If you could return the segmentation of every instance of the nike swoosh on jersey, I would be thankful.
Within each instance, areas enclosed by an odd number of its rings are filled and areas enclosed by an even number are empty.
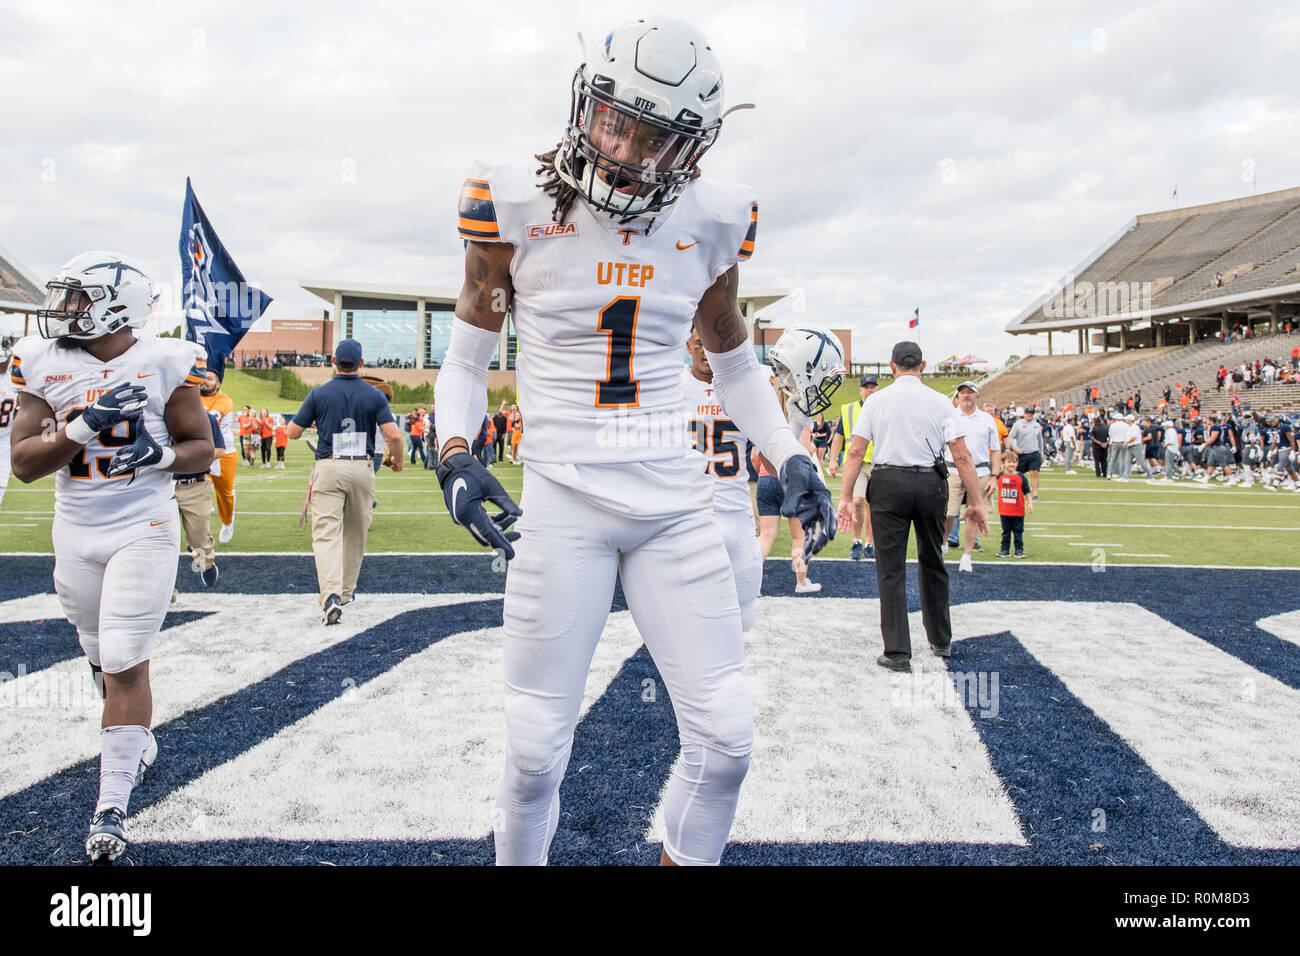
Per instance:
[[[137,378],[140,379],[148,377],[152,377],[153,373],[144,373],[146,374],[137,373]]]
[[[453,483],[452,496],[452,501],[451,514],[454,520],[456,520],[458,494],[467,487],[467,481],[463,478],[459,478]]]
[[[687,245],[683,245],[680,240],[676,242],[676,248],[683,251],[692,247],[698,244],[698,240]]]
[[[165,518],[163,521],[155,522],[151,521],[149,526],[154,527],[167,523]]]

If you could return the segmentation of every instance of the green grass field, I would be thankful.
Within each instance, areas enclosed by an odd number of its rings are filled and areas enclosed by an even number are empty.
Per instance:
[[[293,413],[300,403],[294,400],[280,398],[277,383],[258,378],[235,369],[229,369],[223,381],[222,390],[230,396],[237,410],[247,404],[259,411],[263,406],[274,412]],[[853,378],[844,383],[834,395],[832,408],[827,413],[831,420],[838,416],[841,405],[858,399],[857,379]],[[946,395],[950,394],[964,379],[955,377],[925,379],[926,384]],[[413,409],[395,402],[392,407],[396,414],[405,414]],[[881,388],[890,383],[892,379],[887,376],[879,379]]]
[[[1237,566],[1286,567],[1296,565],[1295,533],[1300,532],[1300,495],[1290,492],[1181,483],[1153,486],[1140,479],[1124,484],[1103,481],[1084,471],[1068,476],[1058,467],[1043,472],[1037,510],[1026,520],[1028,558],[1048,562],[1091,562],[1102,552],[1107,562],[1126,564],[1207,564]],[[290,442],[286,471],[241,466],[236,480],[237,512],[234,541],[218,550],[266,552],[310,551],[310,525],[297,529],[311,465],[311,452],[303,441]],[[398,475],[384,468],[377,478],[377,506],[368,542],[369,553],[471,551],[478,548],[465,531],[451,524],[433,472],[409,466]],[[0,552],[50,553],[54,478],[50,477],[28,486],[11,480],[0,509]],[[494,471],[507,491],[517,498],[522,487],[522,467],[500,464]],[[829,557],[848,557],[851,535],[842,533],[823,553]],[[784,529],[773,550],[773,557],[789,556],[789,536]],[[975,561],[995,561],[996,539]],[[838,501],[839,481],[830,479],[831,491]],[[214,511],[212,528],[219,530]]]

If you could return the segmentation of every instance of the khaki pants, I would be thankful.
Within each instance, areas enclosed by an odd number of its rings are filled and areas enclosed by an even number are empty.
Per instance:
[[[201,565],[204,570],[211,567],[215,559],[214,541],[210,530],[210,517],[212,509],[211,492],[209,482],[205,480],[194,484],[175,484],[175,496],[182,521],[187,547],[190,551],[198,550],[202,552]]]
[[[313,548],[319,588],[319,600],[322,607],[330,594],[337,594],[344,603],[351,600],[364,555],[366,538],[373,514],[374,472],[372,459],[360,460],[319,459],[313,469],[311,497]]]

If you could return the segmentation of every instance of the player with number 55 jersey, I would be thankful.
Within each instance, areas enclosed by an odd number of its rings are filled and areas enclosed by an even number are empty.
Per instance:
[[[153,283],[137,264],[111,252],[90,252],[72,259],[47,285],[47,297],[36,315],[40,335],[16,343],[8,375],[20,398],[11,447],[13,475],[25,483],[55,473],[54,583],[62,608],[77,633],[105,702],[102,716],[100,792],[85,848],[96,863],[112,862],[126,849],[125,817],[131,789],[158,752],[151,731],[150,658],[171,597],[178,566],[179,522],[171,472],[191,473],[206,470],[214,454],[211,430],[197,391],[206,367],[204,347],[183,340],[136,337],[133,330],[145,325],[153,298]]]
[[[466,273],[447,354],[436,382],[437,431],[443,443],[439,477],[453,519],[509,557],[504,608],[507,758],[493,822],[498,864],[544,864],[558,823],[560,789],[590,663],[619,578],[634,620],[671,694],[682,748],[662,798],[667,834],[661,860],[668,864],[717,864],[725,847],[752,745],[752,700],[744,675],[740,607],[726,547],[712,512],[713,489],[687,437],[681,356],[693,321],[708,355],[719,402],[782,472],[795,511],[826,516],[814,551],[835,533],[829,494],[789,429],[751,343],[737,302],[738,269],[753,253],[759,206],[749,188],[703,177],[697,165],[719,135],[724,114],[721,63],[697,29],[667,18],[644,18],[618,27],[596,44],[573,76],[569,121],[559,146],[533,163],[475,166],[461,187],[458,232],[466,244]],[[486,375],[508,312],[517,334],[519,403],[530,421],[521,452],[525,464],[518,532],[505,532],[520,512],[467,452],[486,411]],[[483,501],[501,508],[488,519]]]

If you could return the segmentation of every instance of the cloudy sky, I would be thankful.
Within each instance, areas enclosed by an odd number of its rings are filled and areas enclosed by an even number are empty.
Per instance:
[[[618,23],[650,11],[689,19],[704,31],[722,60],[729,103],[754,101],[759,109],[732,115],[704,165],[707,174],[746,182],[758,192],[762,210],[756,255],[741,273],[743,286],[790,288],[792,296],[764,313],[781,325],[797,319],[853,329],[855,360],[884,359],[919,305],[921,342],[929,358],[973,352],[999,364],[1011,353],[1046,344],[1001,332],[1040,292],[1139,213],[1181,206],[1300,186],[1300,9],[1295,4],[1193,0],[1150,3],[984,0],[806,4],[661,0],[649,9],[614,3],[267,3],[235,0],[205,5],[0,0],[0,243],[42,278],[79,251],[102,247],[135,256],[168,284],[177,276],[180,214],[187,174],[227,247],[248,275],[276,297],[270,316],[294,319],[325,304],[297,286],[305,278],[459,285],[463,252],[455,231],[456,194],[470,161],[521,158],[554,145],[567,119],[569,78],[580,59],[577,32],[593,41]]]

